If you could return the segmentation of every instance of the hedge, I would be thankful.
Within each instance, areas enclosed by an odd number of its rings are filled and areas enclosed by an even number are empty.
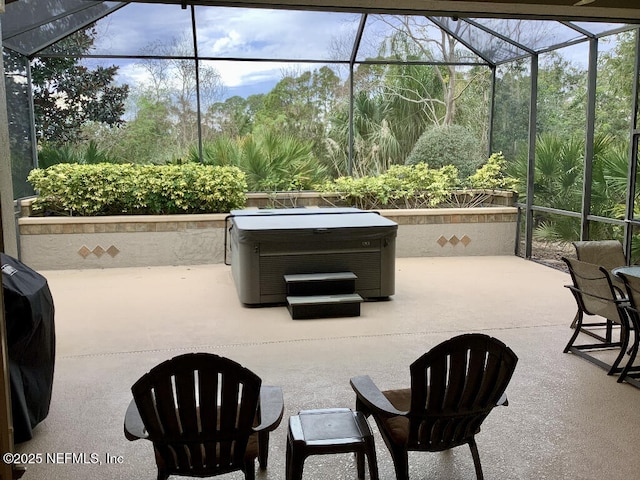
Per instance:
[[[45,169],[36,169],[30,172],[28,180],[39,194],[33,205],[33,213],[49,215],[76,215],[80,216],[136,214],[220,213],[243,207],[246,201],[245,191],[247,187],[244,175],[238,168],[226,166],[209,166],[197,164],[171,165],[145,165],[100,163],[92,165],[72,164],[57,164]]]
[[[458,183],[458,170],[453,166],[447,166],[437,169],[430,168],[425,164],[419,164],[410,166],[393,165],[383,174],[373,177],[341,177],[326,183],[319,187],[319,191],[339,193],[341,199],[354,206],[364,209],[389,208],[424,208],[437,206],[450,197],[452,191]]]

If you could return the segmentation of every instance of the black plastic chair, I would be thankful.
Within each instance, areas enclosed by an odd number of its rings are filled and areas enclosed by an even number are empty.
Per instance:
[[[130,440],[147,439],[153,443],[159,480],[165,480],[171,475],[207,477],[241,470],[248,480],[255,479],[255,458],[263,469],[267,467],[269,433],[279,425],[284,412],[282,392],[279,387],[261,386],[261,379],[252,372],[230,359],[207,353],[193,353],[179,356],[161,363],[139,379],[132,387],[133,399],[126,413],[124,428],[126,438]]]
[[[475,437],[479,432],[482,423],[495,406],[508,404],[505,392],[518,360],[514,352],[501,341],[483,334],[465,334],[443,342],[419,358],[410,366],[411,389],[380,391],[368,375],[351,378],[351,384],[357,395],[356,408],[365,414],[373,416],[393,459],[397,480],[408,480],[408,451],[420,451],[437,452],[468,444],[472,453],[477,479],[482,480],[483,474]]]

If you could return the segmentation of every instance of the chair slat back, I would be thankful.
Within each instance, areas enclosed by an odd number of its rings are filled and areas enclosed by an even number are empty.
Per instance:
[[[623,273],[618,273],[623,280],[625,287],[629,303],[632,308],[637,309],[640,307],[640,277],[631,276]]]
[[[573,242],[576,252],[577,259],[583,262],[590,263],[602,266],[609,271],[626,264],[626,260],[622,244],[617,240],[598,240],[596,241],[579,241]]]
[[[512,376],[518,359],[514,352],[501,341],[483,334],[465,334],[453,338],[440,344],[415,361],[410,367],[411,377],[411,406],[409,414],[409,431],[408,448],[414,450],[426,450],[435,451],[444,450],[468,442],[477,432],[481,424],[503,395]]]
[[[156,450],[156,454],[162,457],[166,471],[186,475],[211,475],[240,469],[243,465],[245,452],[257,411],[261,381],[254,373],[229,359],[212,354],[198,353],[178,356],[155,367],[133,385],[132,392],[141,417]]]
[[[581,309],[586,313],[590,315],[599,315],[616,323],[621,324],[620,314],[617,303],[618,297],[614,288],[611,276],[606,268],[599,266],[599,265],[563,257],[563,261],[567,264],[573,283],[572,291]]]

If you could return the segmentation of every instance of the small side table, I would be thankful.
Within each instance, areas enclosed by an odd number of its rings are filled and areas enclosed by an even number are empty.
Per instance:
[[[302,480],[304,461],[310,455],[345,453],[353,452],[356,456],[358,479],[364,479],[364,457],[367,457],[371,480],[378,480],[378,470],[373,435],[366,419],[362,413],[346,408],[303,410],[296,416],[290,416],[287,441],[286,460],[286,480]]]

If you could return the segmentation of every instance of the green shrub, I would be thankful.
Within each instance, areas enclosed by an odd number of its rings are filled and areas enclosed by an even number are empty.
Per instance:
[[[481,164],[483,160],[480,150],[480,143],[468,129],[458,125],[449,125],[445,126],[436,126],[425,131],[420,137],[406,160],[405,165],[415,165],[419,163],[429,164],[433,168],[438,168],[448,165],[454,165],[458,170],[461,178],[466,178],[474,173]]]
[[[431,169],[425,164],[420,164],[409,166],[393,165],[384,174],[374,177],[341,177],[321,186],[320,191],[327,193],[341,193],[341,199],[356,207],[364,209],[387,208],[411,208],[432,207],[443,203],[449,196],[451,191],[458,183],[458,173],[456,168],[452,166],[446,166],[439,169]]]
[[[483,165],[472,175],[468,179],[469,187],[477,189],[490,189],[515,190],[518,181],[505,173],[506,165],[506,160],[502,152],[498,152],[491,155],[485,164]]]
[[[35,213],[67,215],[169,214],[184,213],[207,213],[226,212],[244,206],[246,186],[244,175],[236,167],[219,167],[194,164],[176,165],[159,165],[108,164],[104,163],[95,165],[57,164],[45,169],[34,169],[27,178],[39,195],[33,206]]]

